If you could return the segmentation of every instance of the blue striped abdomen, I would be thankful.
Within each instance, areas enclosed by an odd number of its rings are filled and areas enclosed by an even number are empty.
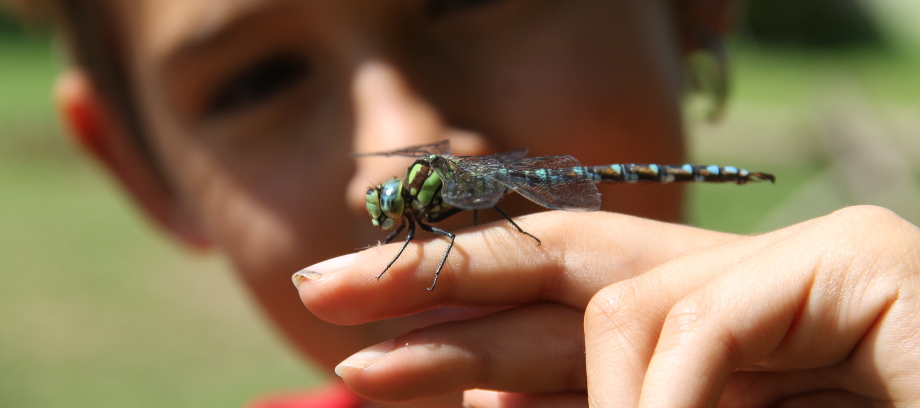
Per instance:
[[[641,182],[669,183],[674,182],[704,182],[745,184],[752,181],[767,181],[774,182],[775,178],[772,174],[753,172],[731,166],[699,165],[686,164],[680,165],[634,164],[613,164],[611,165],[584,167],[582,169],[589,178],[596,182],[624,182],[628,183]]]

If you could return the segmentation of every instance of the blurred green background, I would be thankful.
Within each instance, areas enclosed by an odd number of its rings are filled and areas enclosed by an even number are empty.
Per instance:
[[[50,89],[61,62],[48,35],[23,32],[8,15],[0,14],[0,317],[0,407],[236,407],[260,393],[299,389],[318,384],[322,377],[285,346],[259,316],[219,258],[186,254],[152,230],[102,173],[66,141],[51,106]],[[734,164],[778,174],[777,185],[725,186],[694,186],[691,191],[690,222],[704,227],[743,233],[765,231],[824,214],[846,205],[869,203],[887,206],[914,223],[920,223],[920,24],[920,3],[913,0],[879,0],[872,2],[829,0],[794,1],[762,0],[749,3],[748,14],[741,20],[739,40],[732,46],[733,88],[728,117],[717,126],[692,118],[690,148],[694,162]]]

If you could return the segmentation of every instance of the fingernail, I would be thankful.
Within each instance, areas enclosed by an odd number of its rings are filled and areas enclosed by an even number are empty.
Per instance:
[[[372,346],[357,353],[351,356],[337,365],[333,371],[341,378],[345,369],[349,368],[364,369],[374,364],[386,356],[393,348],[394,344],[393,339],[388,341]]]
[[[292,280],[295,287],[299,287],[302,282],[306,280],[314,280],[319,279],[323,275],[319,273],[305,269],[292,274]]]
[[[303,269],[293,274],[292,279],[293,282],[296,287],[305,280],[316,280],[321,278],[325,272],[331,271],[337,269],[353,264],[357,255],[356,253],[352,253],[327,260]]]

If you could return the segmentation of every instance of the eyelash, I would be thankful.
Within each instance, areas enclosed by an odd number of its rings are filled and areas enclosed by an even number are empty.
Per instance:
[[[309,73],[309,66],[302,58],[289,54],[279,54],[261,60],[251,65],[235,76],[221,85],[209,100],[206,109],[206,116],[218,116],[249,107],[257,103],[270,98],[304,79]]]
[[[428,13],[433,17],[438,18],[454,12],[463,11],[466,9],[477,7],[500,1],[501,0],[431,0],[428,4]]]

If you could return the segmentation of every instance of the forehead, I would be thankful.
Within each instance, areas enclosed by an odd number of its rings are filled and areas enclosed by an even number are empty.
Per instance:
[[[186,52],[192,52],[197,48],[204,47],[224,36],[231,35],[227,28],[245,26],[247,22],[264,17],[283,15],[299,2],[292,0],[211,0],[207,1],[171,0],[143,0],[121,1],[115,0],[117,10],[125,23],[124,28],[134,40],[134,44],[143,48],[145,52],[161,57]]]
[[[299,19],[296,25],[326,37],[348,37],[348,26],[364,27],[377,24],[374,17],[389,13],[388,9],[419,8],[424,2],[401,0],[101,0],[113,3],[132,46],[141,48],[143,54],[159,59],[176,59],[232,37],[236,33],[252,28],[263,31],[280,25],[272,22]],[[613,31],[629,33],[636,30],[641,21],[647,23],[648,11],[657,7],[645,7],[646,1],[627,0],[614,7],[617,17],[616,24],[611,24]],[[527,0],[539,4],[567,4],[562,8],[566,15],[577,9],[589,13],[605,1],[585,0],[566,2]],[[552,5],[543,9],[553,9]]]

